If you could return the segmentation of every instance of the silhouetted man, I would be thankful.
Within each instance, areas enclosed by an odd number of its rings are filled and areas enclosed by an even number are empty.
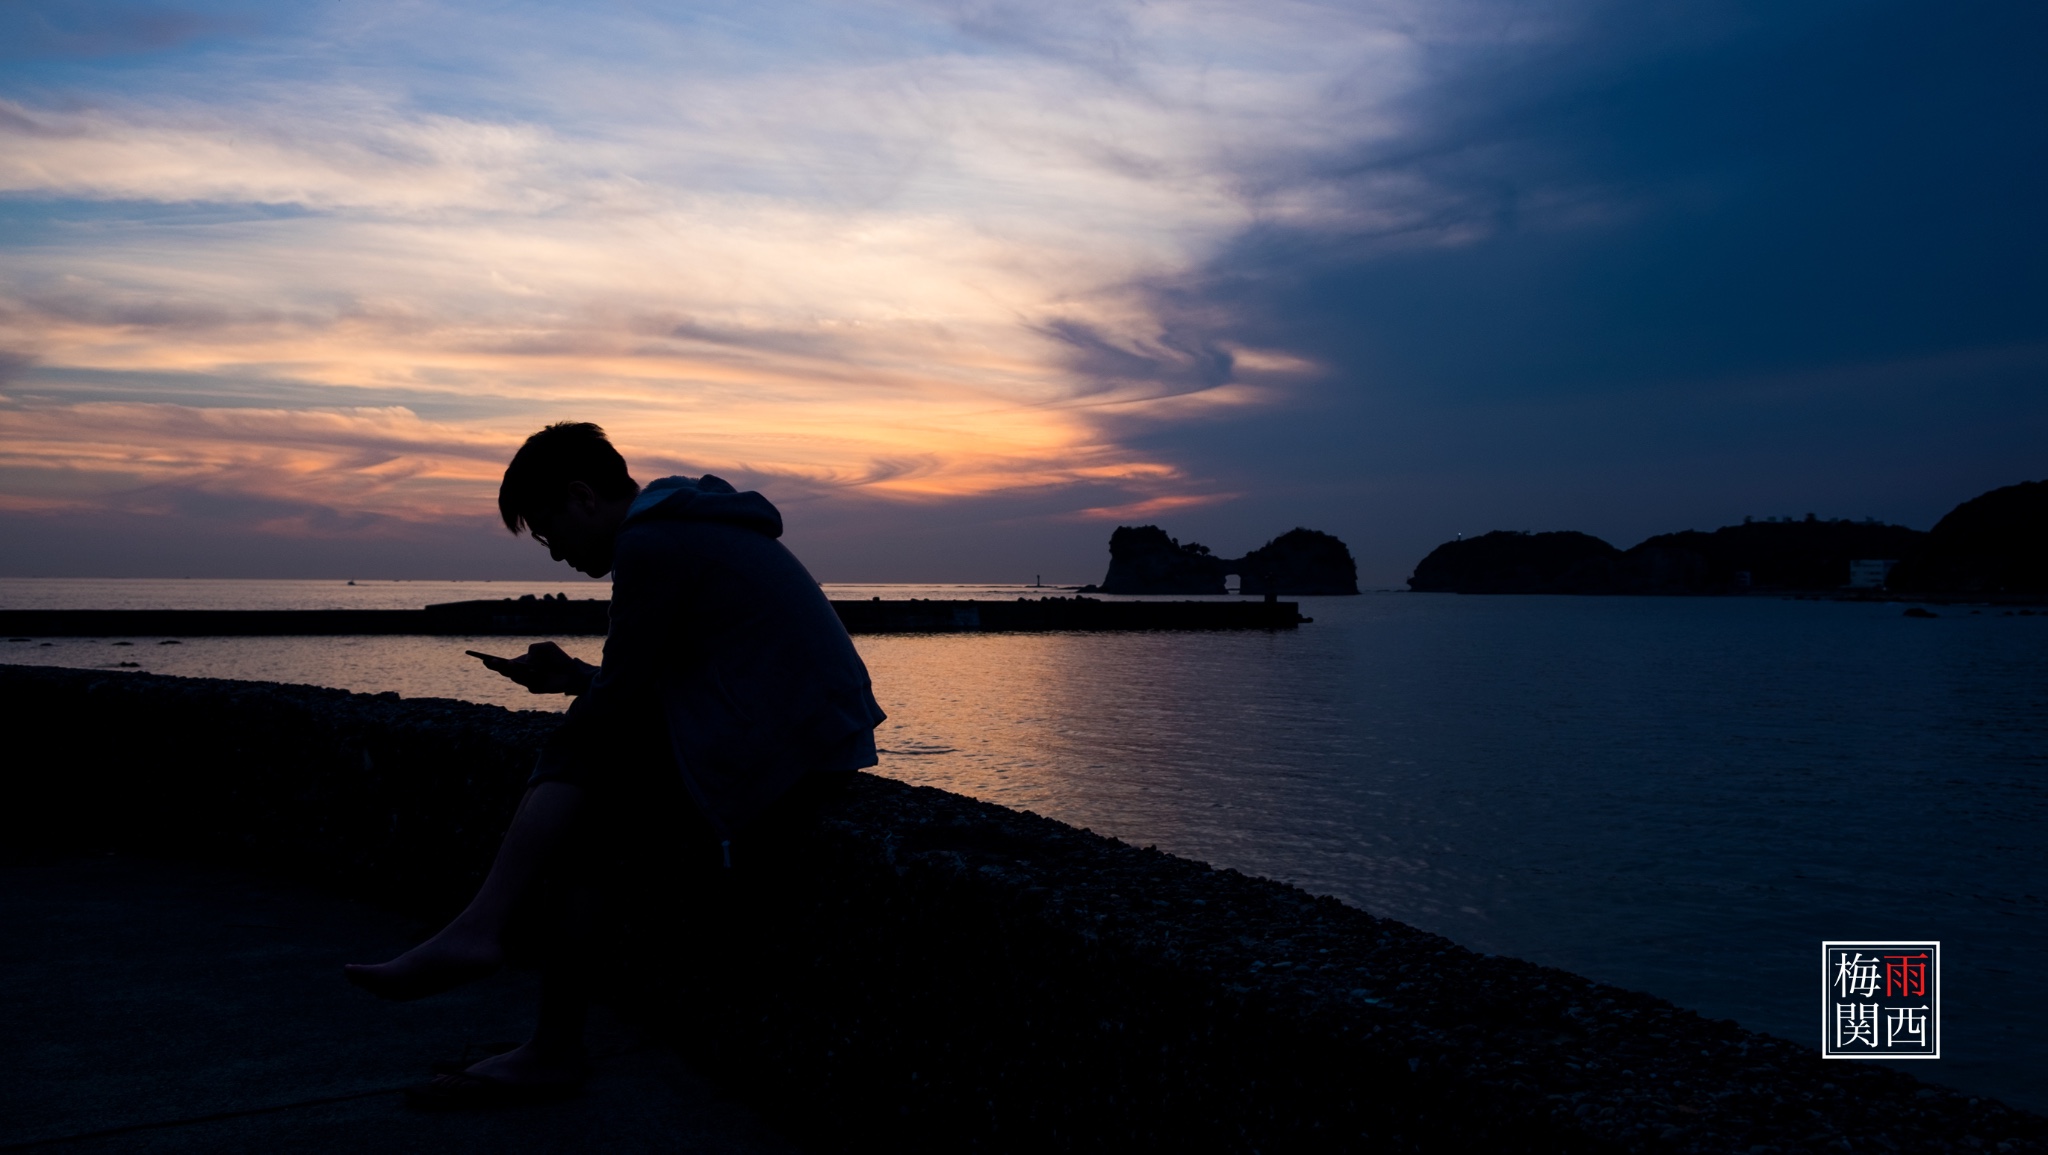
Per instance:
[[[562,725],[548,740],[489,875],[468,908],[434,937],[386,964],[345,967],[349,980],[385,998],[413,999],[445,990],[495,970],[504,958],[507,923],[542,875],[588,844],[588,826],[680,784],[671,835],[683,854],[725,869],[746,855],[750,833],[795,801],[826,796],[858,769],[876,764],[873,728],[885,717],[871,694],[868,673],[829,602],[798,560],[779,543],[781,516],[767,499],[709,476],[665,478],[640,488],[599,426],[559,422],[529,437],[505,471],[498,504],[508,530],[525,529],[557,559],[592,577],[613,576],[610,624],[601,667],[577,661],[551,642],[534,644],[521,659],[485,659],[490,667],[535,692],[576,695]],[[555,949],[545,962],[539,1023],[529,1043],[434,1082],[413,1097],[419,1105],[448,1106],[510,1102],[573,1092],[586,1076],[583,1030],[588,997],[578,952]]]

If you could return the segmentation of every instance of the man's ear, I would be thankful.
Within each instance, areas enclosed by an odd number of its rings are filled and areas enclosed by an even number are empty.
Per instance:
[[[587,511],[595,507],[600,501],[593,487],[582,481],[570,481],[566,488],[567,504],[574,505]]]

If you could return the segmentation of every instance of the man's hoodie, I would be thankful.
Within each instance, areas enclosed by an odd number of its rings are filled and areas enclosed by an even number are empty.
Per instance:
[[[643,756],[631,738],[658,715],[677,771],[711,823],[727,835],[738,831],[806,774],[847,771],[876,764],[872,730],[885,716],[872,696],[868,674],[829,601],[802,565],[779,542],[783,519],[769,500],[708,475],[701,478],[670,477],[649,484],[633,502],[615,541],[611,621],[602,669],[542,753],[543,763],[568,757],[588,763],[585,779],[601,783],[601,772],[622,759]]]
[[[784,529],[780,513],[766,497],[755,491],[739,492],[723,479],[708,474],[696,479],[680,476],[663,478],[648,484],[632,502],[624,522],[627,527],[648,519],[720,522],[750,529],[771,539],[779,539]]]

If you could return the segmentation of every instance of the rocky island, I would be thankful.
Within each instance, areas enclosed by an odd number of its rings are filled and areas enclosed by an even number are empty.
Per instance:
[[[1889,578],[1888,587],[1899,591],[1958,594],[2048,595],[2048,479],[2000,488],[1964,502],[1942,518],[1915,551],[1906,554]]]
[[[1226,578],[1235,574],[1240,580],[1239,593],[1250,595],[1357,595],[1355,560],[1341,540],[1323,532],[1297,527],[1236,559],[1218,557],[1206,546],[1193,542],[1182,544],[1158,526],[1119,526],[1110,537],[1111,567],[1100,586],[1083,587],[1083,592],[1135,595],[1221,595],[1227,593]]]

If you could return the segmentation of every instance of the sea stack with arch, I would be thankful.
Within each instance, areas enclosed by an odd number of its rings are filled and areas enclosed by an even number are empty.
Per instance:
[[[1157,526],[1119,526],[1110,537],[1110,569],[1099,587],[1083,587],[1084,592],[1135,595],[1219,595],[1227,593],[1226,578],[1234,574],[1240,579],[1238,592],[1250,595],[1357,595],[1356,562],[1341,539],[1319,531],[1297,527],[1238,558],[1221,558],[1201,543],[1181,543]]]

